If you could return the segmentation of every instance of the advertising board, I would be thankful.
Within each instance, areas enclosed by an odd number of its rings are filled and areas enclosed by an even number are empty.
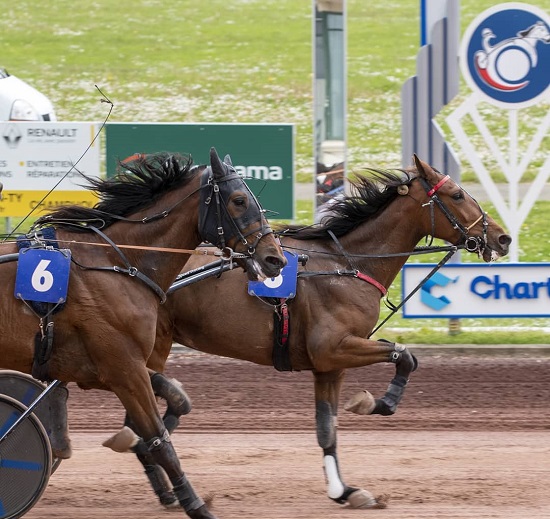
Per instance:
[[[258,198],[263,208],[269,210],[266,216],[270,219],[294,219],[294,139],[293,124],[190,124],[168,123],[106,123],[106,146],[107,176],[114,175],[119,161],[135,154],[142,154],[165,151],[192,155],[195,164],[209,164],[209,149],[214,146],[220,157],[229,154],[238,173],[246,179],[248,185]]]
[[[403,307],[403,318],[420,318],[519,317],[550,317],[550,263],[507,263],[487,265],[483,264],[462,264],[446,265],[436,272],[410,300]],[[402,289],[404,297],[415,289],[435,266],[430,264],[411,264],[404,266],[402,273]]]
[[[0,204],[0,217],[24,217],[36,208],[35,215],[39,216],[42,210],[50,210],[61,204],[76,204],[92,207],[97,201],[96,195],[82,186],[86,183],[81,174],[97,177],[100,173],[100,147],[98,142],[94,140],[98,127],[96,122],[40,122],[0,122],[0,181],[4,187]]]

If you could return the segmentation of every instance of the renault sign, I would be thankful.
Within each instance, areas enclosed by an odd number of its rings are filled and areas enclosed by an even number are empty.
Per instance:
[[[82,185],[87,183],[82,174],[97,177],[100,173],[100,147],[98,141],[93,141],[99,127],[96,123],[82,122],[12,122],[0,123],[0,182],[4,184],[3,198],[0,202],[0,217],[24,217],[36,209],[36,217],[43,210],[49,211],[60,205],[73,204],[92,206],[97,202],[97,196]]]
[[[428,317],[433,318],[527,317],[550,317],[550,263],[513,263],[488,265],[464,264],[445,265],[433,275],[428,280],[403,307],[403,317],[408,318]],[[435,265],[421,264],[404,265],[402,273],[402,284],[403,298],[415,289],[433,269]]]

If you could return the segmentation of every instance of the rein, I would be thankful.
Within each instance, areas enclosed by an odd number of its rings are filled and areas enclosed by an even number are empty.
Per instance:
[[[395,305],[386,299],[386,305],[392,312],[380,323],[374,328],[368,336],[368,339],[385,324],[396,313],[401,309],[404,305],[426,282],[441,268],[446,264],[456,251],[450,250],[445,256],[424,278],[398,305]]]

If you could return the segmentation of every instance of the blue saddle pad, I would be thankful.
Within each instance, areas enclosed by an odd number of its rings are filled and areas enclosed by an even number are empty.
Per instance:
[[[59,249],[55,236],[55,228],[47,227],[41,230],[40,241],[33,240],[33,235],[18,237],[17,242],[19,250],[18,264],[14,292],[15,297],[31,302],[32,307],[38,314],[44,314],[48,312],[47,303],[59,304],[66,301],[69,277],[71,253],[70,249]],[[60,311],[62,306],[58,306],[55,311]]]

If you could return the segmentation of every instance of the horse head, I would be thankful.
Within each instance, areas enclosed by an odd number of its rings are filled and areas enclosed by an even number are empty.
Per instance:
[[[550,43],[550,33],[545,23],[539,20],[535,24],[528,28],[518,33],[518,36],[524,38],[528,38],[533,46],[535,45],[538,39],[544,43]]]
[[[222,162],[213,146],[210,151],[210,166],[203,174],[203,188],[201,192],[201,213],[199,227],[203,239],[223,249],[228,247],[244,254],[246,258],[237,260],[253,280],[260,278],[276,277],[287,262],[259,203],[240,175],[238,175],[228,154]]]
[[[421,206],[429,212],[426,219],[428,227],[428,234],[447,241],[454,244],[463,246],[470,252],[475,252],[486,262],[493,261],[508,253],[511,237],[505,232],[503,228],[484,212],[476,200],[449,177],[442,174],[414,155],[415,169],[423,191],[422,195],[415,193],[410,195],[417,200],[428,198]],[[412,184],[409,192],[412,192]]]

